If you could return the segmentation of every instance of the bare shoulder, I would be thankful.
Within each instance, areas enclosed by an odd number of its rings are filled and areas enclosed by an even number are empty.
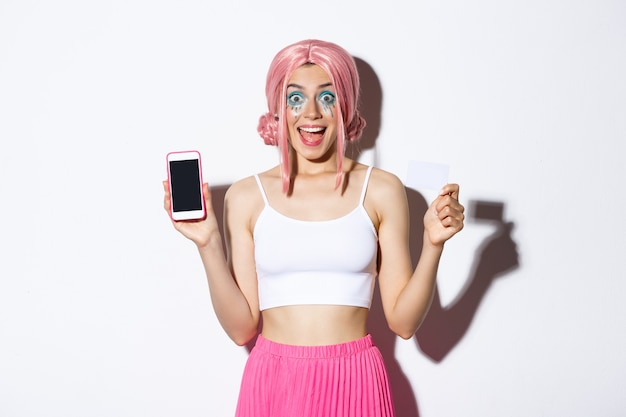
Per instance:
[[[404,186],[400,179],[394,174],[380,169],[374,168],[371,173],[365,201],[365,207],[369,214],[376,228],[380,226],[384,219],[395,219],[400,220],[404,218],[408,209],[406,193]]]
[[[249,176],[237,181],[230,186],[226,192],[224,204],[225,208],[225,216],[228,218],[236,218],[250,224],[262,209],[264,203],[254,176]]]
[[[383,202],[387,201],[392,202],[397,202],[398,197],[401,200],[406,198],[406,193],[403,182],[393,173],[377,168],[373,168],[371,173],[370,180],[368,187],[368,194],[372,197],[374,197],[376,201]]]
[[[255,190],[258,195],[258,187],[255,180],[254,176],[250,176],[239,180],[233,183],[228,189],[226,193],[226,198],[231,201],[237,201],[249,199],[255,195]]]

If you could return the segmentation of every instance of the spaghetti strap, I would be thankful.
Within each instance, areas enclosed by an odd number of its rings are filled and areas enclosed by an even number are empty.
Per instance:
[[[258,174],[255,174],[254,177],[256,181],[263,199],[266,206],[269,206],[268,200],[264,190],[263,186],[259,177]]]
[[[365,197],[370,176],[372,170],[372,166],[369,166],[365,175],[365,177],[359,203],[361,205],[363,205],[365,198]]]

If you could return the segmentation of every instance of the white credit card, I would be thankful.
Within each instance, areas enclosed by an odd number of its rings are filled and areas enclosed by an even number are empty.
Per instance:
[[[414,189],[425,189],[439,191],[448,183],[449,170],[449,166],[445,164],[411,160],[408,165],[408,170],[405,185]]]

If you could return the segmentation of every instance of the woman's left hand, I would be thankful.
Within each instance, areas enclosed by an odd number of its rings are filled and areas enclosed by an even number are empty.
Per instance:
[[[464,206],[459,203],[459,184],[447,184],[442,189],[438,197],[431,204],[424,217],[425,239],[426,237],[433,246],[441,246],[449,239],[461,230],[464,225]]]

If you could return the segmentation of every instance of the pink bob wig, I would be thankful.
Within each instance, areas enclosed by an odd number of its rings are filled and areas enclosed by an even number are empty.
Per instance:
[[[328,75],[335,89],[338,104],[337,111],[338,124],[337,145],[338,162],[337,167],[336,188],[340,185],[343,179],[343,158],[347,141],[354,141],[359,139],[365,126],[365,122],[358,110],[360,86],[359,76],[354,59],[345,49],[333,43],[317,40],[304,40],[288,46],[279,51],[271,63],[266,80],[266,95],[269,112],[260,117],[257,131],[267,145],[279,146],[281,172],[284,192],[288,192],[291,179],[291,168],[289,158],[289,146],[288,129],[285,116],[286,108],[286,93],[287,85],[294,71],[304,64],[315,64],[322,68]]]

